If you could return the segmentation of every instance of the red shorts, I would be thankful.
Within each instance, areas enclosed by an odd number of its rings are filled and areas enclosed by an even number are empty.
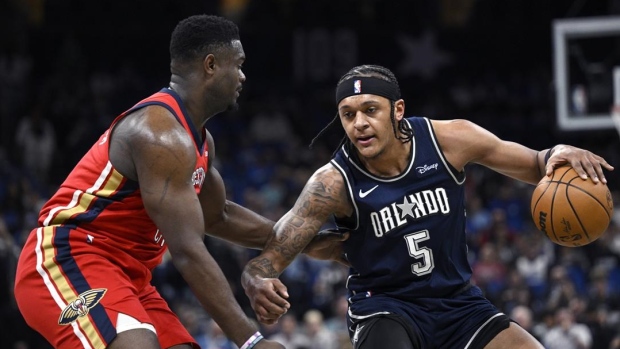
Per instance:
[[[37,229],[31,233],[21,253],[16,274],[15,295],[18,306],[28,325],[40,333],[56,348],[106,348],[119,332],[135,328],[144,328],[155,330],[162,348],[168,348],[175,345],[186,343],[198,348],[197,344],[150,282],[150,272],[146,267],[135,265],[131,267],[114,260],[113,255],[87,246],[82,232],[63,227],[46,227]]]

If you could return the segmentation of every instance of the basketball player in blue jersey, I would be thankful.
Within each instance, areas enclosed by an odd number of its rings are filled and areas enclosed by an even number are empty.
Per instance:
[[[468,263],[465,231],[464,168],[468,163],[477,163],[510,177],[533,184],[562,164],[570,163],[585,181],[589,177],[595,182],[607,182],[602,169],[614,169],[603,158],[583,149],[561,145],[539,152],[515,143],[502,140],[486,130],[466,120],[438,121],[420,117],[405,118],[405,102],[401,99],[398,83],[392,72],[383,67],[366,65],[353,68],[337,84],[338,117],[347,134],[332,160],[312,175],[293,208],[275,224],[276,234],[260,255],[249,262],[243,272],[242,283],[260,322],[272,323],[290,307],[286,288],[277,278],[333,214],[339,229],[350,231],[350,237],[342,244],[343,251],[333,249],[333,258],[351,266],[347,284],[350,304],[348,314],[350,335],[355,348],[451,348],[485,348],[489,349],[526,348],[543,348],[537,340],[484,298],[480,289],[469,282],[473,271]]]

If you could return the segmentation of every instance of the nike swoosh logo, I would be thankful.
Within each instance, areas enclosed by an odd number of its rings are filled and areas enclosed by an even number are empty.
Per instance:
[[[354,333],[353,341],[358,343],[360,331],[366,326],[364,325],[358,325]]]
[[[376,186],[364,192],[360,189],[359,193],[359,197],[362,198],[364,198],[379,186],[377,184]]]

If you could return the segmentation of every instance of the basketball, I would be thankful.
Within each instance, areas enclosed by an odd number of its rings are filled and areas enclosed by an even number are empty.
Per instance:
[[[531,212],[533,220],[538,229],[545,233],[554,243],[564,246],[571,247],[584,246],[598,239],[606,230],[611,220],[613,209],[613,201],[607,185],[600,182],[596,184],[589,178],[585,180],[581,179],[575,170],[568,165],[555,169],[552,178],[545,176],[538,184],[533,193],[531,201]]]

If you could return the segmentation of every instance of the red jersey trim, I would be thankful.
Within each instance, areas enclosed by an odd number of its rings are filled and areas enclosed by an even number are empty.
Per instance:
[[[44,226],[64,224],[74,216],[87,212],[94,202],[103,198],[107,198],[111,197],[118,192],[125,180],[123,176],[113,168],[112,164],[108,161],[105,167],[93,185],[85,191],[77,190],[73,194],[71,202],[67,205],[54,207],[49,213],[44,222]]]

